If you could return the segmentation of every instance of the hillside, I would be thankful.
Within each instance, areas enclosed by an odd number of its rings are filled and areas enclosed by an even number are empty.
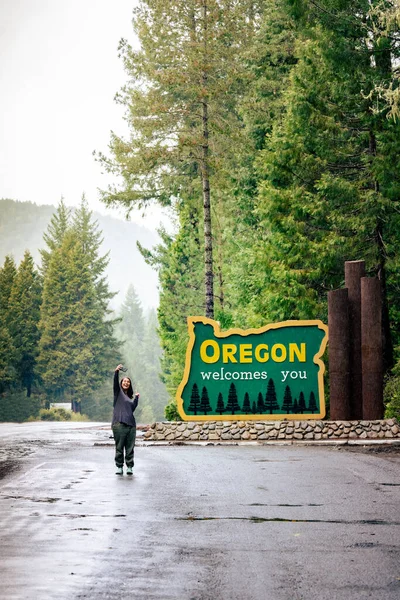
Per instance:
[[[144,309],[158,306],[157,274],[146,264],[136,246],[137,241],[149,248],[155,245],[158,241],[157,235],[148,229],[134,223],[95,213],[94,217],[98,222],[104,238],[102,249],[103,255],[110,250],[110,261],[106,272],[111,290],[120,293],[112,300],[115,308],[123,301],[128,286],[132,283],[135,287],[137,293],[140,298]],[[19,263],[26,249],[30,251],[36,263],[40,265],[40,256],[39,249],[43,247],[43,234],[47,228],[55,207],[46,205],[41,206],[28,202],[19,202],[7,199],[0,199],[0,264],[2,265],[7,254],[12,254],[16,262]]]

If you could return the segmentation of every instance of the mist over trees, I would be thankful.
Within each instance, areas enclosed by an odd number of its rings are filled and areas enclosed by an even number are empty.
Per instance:
[[[145,263],[136,245],[137,241],[150,247],[160,241],[156,232],[131,220],[125,220],[108,215],[101,214],[95,211],[92,218],[97,221],[102,234],[103,241],[100,250],[101,255],[109,254],[109,262],[106,268],[105,273],[111,290],[118,293],[112,300],[112,307],[115,309],[120,306],[130,284],[140,280],[141,284],[138,292],[143,306],[156,307],[158,303],[157,273]],[[43,240],[43,236],[47,234],[49,225],[55,211],[55,207],[48,205],[39,205],[29,202],[0,198],[0,264],[3,264],[6,256],[12,256],[17,264],[22,260],[26,249],[30,252],[36,265],[41,265],[43,261],[43,253],[47,247]],[[65,210],[72,210],[67,205]]]
[[[142,423],[146,423],[164,419],[164,409],[168,401],[168,393],[161,379],[161,366],[160,361],[162,352],[157,331],[158,327],[157,318],[155,310],[149,310],[145,315],[134,286],[130,285],[123,303],[118,314],[120,319],[115,329],[122,362],[128,370],[127,374],[133,382],[134,390],[140,392],[140,400],[136,415],[137,420]]]
[[[75,413],[83,412],[90,418],[100,420],[112,419],[112,377],[115,366],[122,361],[128,366],[136,388],[142,394],[137,418],[146,422],[163,417],[164,406],[167,402],[166,390],[160,379],[160,360],[161,350],[157,335],[157,319],[153,310],[144,318],[139,299],[131,286],[119,315],[114,315],[108,306],[114,294],[109,288],[105,273],[109,257],[100,253],[102,234],[83,196],[79,209],[73,212],[61,201],[53,215],[43,239],[42,260],[40,271],[35,266],[31,255],[27,250],[18,268],[11,256],[7,256],[0,270],[0,418],[20,419],[36,415],[40,407],[49,407],[51,403],[69,403]],[[26,397],[35,396],[31,402],[23,401],[22,390]]]

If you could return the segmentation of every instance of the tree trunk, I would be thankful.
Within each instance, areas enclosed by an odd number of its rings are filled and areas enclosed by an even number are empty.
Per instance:
[[[201,170],[203,197],[204,225],[204,250],[205,272],[205,316],[209,318],[214,318],[213,266],[213,253],[212,234],[211,211],[210,183],[209,176],[209,133],[208,110],[208,100],[206,95],[207,91],[208,79],[206,68],[207,56],[207,0],[203,0],[203,24],[205,69],[202,75],[202,83],[205,94],[202,100],[202,116],[203,136],[202,149]]]
[[[382,330],[383,352],[383,373],[385,374],[393,368],[394,364],[394,357],[392,337],[390,327],[390,320],[387,293],[386,274],[386,254],[385,245],[383,237],[383,232],[382,221],[378,217],[378,222],[375,231],[375,239],[378,250],[379,262],[377,269],[377,276],[381,282]],[[369,150],[372,156],[376,156],[377,152],[377,145],[375,133],[370,130],[369,141]],[[379,182],[375,180],[375,191],[379,194]]]
[[[394,355],[392,337],[390,326],[390,320],[387,294],[386,271],[386,257],[384,245],[382,237],[381,225],[379,223],[376,230],[376,235],[379,252],[379,263],[377,275],[381,282],[382,328],[383,352],[383,371],[384,375],[392,369],[394,365]]]

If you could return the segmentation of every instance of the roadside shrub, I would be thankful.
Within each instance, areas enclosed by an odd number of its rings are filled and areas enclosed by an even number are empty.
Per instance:
[[[62,408],[52,408],[48,409],[41,409],[39,412],[39,419],[45,421],[67,421],[72,419],[72,412],[66,410]]]
[[[182,421],[182,420],[178,412],[177,405],[175,400],[171,400],[169,404],[167,404],[164,410],[165,410],[165,416],[168,421]]]
[[[42,402],[42,397],[37,394],[33,394],[28,398],[25,391],[14,392],[8,391],[8,392],[0,395],[0,422],[25,422],[29,417],[37,418]]]
[[[86,414],[76,413],[71,412],[71,420],[75,422],[86,422],[90,420],[88,416]]]
[[[53,407],[49,409],[41,409],[39,412],[39,420],[46,421],[70,421],[79,422],[88,421],[89,419],[87,415],[78,413],[74,413],[70,411],[63,408],[57,408]],[[29,420],[35,420],[34,418]]]
[[[384,393],[385,409],[385,418],[395,418],[400,422],[400,375],[396,375],[389,379],[386,384]]]

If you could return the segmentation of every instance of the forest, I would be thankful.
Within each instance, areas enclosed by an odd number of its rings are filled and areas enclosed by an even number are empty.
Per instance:
[[[399,258],[400,218],[400,10],[398,0],[139,0],[134,9],[132,39],[120,41],[119,53],[126,72],[126,85],[116,93],[116,101],[124,107],[131,134],[123,139],[112,132],[108,149],[99,149],[94,153],[104,170],[114,174],[119,182],[102,190],[101,197],[106,206],[120,206],[128,213],[134,206],[143,209],[153,203],[170,207],[176,216],[176,231],[159,230],[161,242],[151,249],[138,244],[144,259],[158,272],[160,295],[158,314],[162,376],[168,392],[167,418],[176,418],[175,393],[184,371],[188,315],[202,315],[217,320],[223,329],[256,327],[289,319],[327,319],[327,292],[343,286],[343,263],[347,260],[365,260],[368,274],[381,280],[386,415],[400,416],[400,267]],[[37,361],[44,386],[54,379],[46,328],[60,326],[40,317],[41,336]],[[97,291],[98,304],[94,310],[106,311],[108,292],[101,275],[101,259],[96,256],[86,285]],[[101,327],[90,329],[92,353],[104,346],[110,355],[115,351],[111,322],[103,319]],[[52,234],[48,233],[44,267],[49,278],[56,267]],[[44,281],[41,314],[51,314],[55,288]],[[61,247],[74,253],[75,237],[67,235]],[[93,359],[82,354],[76,361],[73,369]],[[84,379],[83,372],[73,377],[76,391]],[[104,374],[100,366],[88,376]]]
[[[116,98],[125,109],[131,133],[127,140],[112,134],[109,151],[96,153],[103,167],[119,176],[119,183],[102,191],[102,200],[108,205],[129,208],[154,203],[173,206],[179,225],[175,236],[161,231],[162,241],[154,250],[141,249],[148,262],[158,270],[161,293],[159,313],[163,374],[172,399],[184,367],[187,315],[204,315],[218,320],[223,328],[248,328],[288,319],[327,319],[327,291],[343,286],[343,263],[347,260],[366,260],[367,274],[381,279],[387,414],[399,411],[399,321],[400,151],[399,97],[400,9],[397,1],[353,0],[195,0],[180,1],[142,0],[134,10],[133,28],[139,43],[121,40],[120,53],[128,80]]]
[[[134,286],[130,284],[122,303],[117,311],[110,310],[110,302],[116,294],[110,290],[105,273],[109,260],[109,254],[101,255],[102,233],[83,196],[79,209],[71,211],[62,200],[51,217],[42,241],[40,268],[36,266],[30,251],[26,250],[18,266],[12,255],[7,255],[0,270],[0,421],[20,421],[37,418],[56,420],[72,419],[110,420],[112,412],[112,379],[115,366],[123,361],[135,388],[140,394],[140,404],[137,411],[139,422],[149,422],[163,418],[167,395],[165,387],[160,378],[160,361],[161,349],[157,333],[157,316],[154,309],[144,311]],[[72,411],[51,405],[66,404]]]

